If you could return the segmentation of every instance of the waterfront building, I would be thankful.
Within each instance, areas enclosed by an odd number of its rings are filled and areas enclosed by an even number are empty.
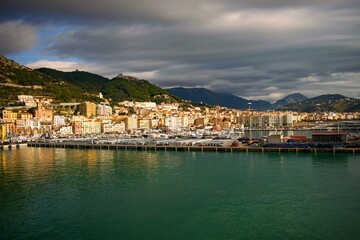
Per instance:
[[[104,133],[109,133],[113,132],[113,125],[111,121],[112,120],[103,120],[101,123],[101,132]]]
[[[126,130],[130,130],[137,129],[138,125],[138,117],[135,115],[131,115],[133,116],[128,116],[125,120],[125,122]]]
[[[166,116],[166,117],[161,120],[163,120],[161,126],[167,127],[167,129],[172,129],[181,128],[182,126],[182,118],[179,116]]]
[[[115,123],[113,126],[113,132],[121,133],[119,132],[125,132],[126,129],[125,122],[117,122],[119,123]]]
[[[271,114],[264,114],[262,117],[262,125],[263,127],[267,127],[271,128],[275,126],[274,125],[275,120],[273,115]]]
[[[15,122],[15,121],[17,118],[18,114],[15,112],[14,112],[7,110],[2,110],[1,113],[1,117],[4,123],[5,122]]]
[[[16,131],[15,123],[13,122],[3,122],[2,125],[3,129],[4,128],[3,132],[4,131],[6,136],[10,137],[13,136],[13,135]]]
[[[65,124],[65,116],[55,115],[53,121],[53,125],[56,126],[64,126]]]
[[[189,117],[185,115],[182,115],[181,118],[181,126],[184,127],[188,127],[189,125]]]
[[[283,121],[282,119],[283,123],[282,126],[287,127],[291,127],[293,126],[294,118],[292,114],[284,114],[283,117]]]
[[[79,121],[75,121],[72,123],[73,133],[76,135],[81,135],[82,133],[82,123],[84,122]]]
[[[138,124],[137,128],[140,129],[149,129],[150,127],[150,119],[145,118],[143,119],[138,119]]]
[[[312,134],[312,138],[313,142],[322,142],[320,143],[328,142],[326,143],[333,142],[346,142],[347,140],[347,133],[345,132],[313,132]]]
[[[73,128],[70,126],[63,126],[59,128],[59,133],[62,135],[68,135],[73,134]]]
[[[262,119],[262,116],[260,115],[252,115],[254,116],[249,116],[251,119],[251,127],[264,127]]]
[[[100,134],[101,132],[101,122],[95,121],[84,121],[86,122],[82,122],[82,135],[91,134]]]
[[[266,141],[269,143],[281,143],[283,138],[283,135],[281,134],[272,134],[268,136],[268,140]]]
[[[149,120],[150,127],[151,129],[155,128],[159,126],[159,119],[158,118],[154,118]]]

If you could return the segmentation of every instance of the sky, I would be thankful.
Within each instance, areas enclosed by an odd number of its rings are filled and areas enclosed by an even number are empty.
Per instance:
[[[356,0],[184,0],[64,0],[60,1],[38,0],[13,0],[2,2],[0,10],[0,54],[32,68],[48,67],[64,71],[84,70],[111,78],[120,73],[145,79],[163,88],[178,87],[202,87],[218,92],[230,93],[249,99],[275,101],[289,94],[298,92],[310,97],[326,94],[337,93],[352,97],[360,97],[360,2]]]

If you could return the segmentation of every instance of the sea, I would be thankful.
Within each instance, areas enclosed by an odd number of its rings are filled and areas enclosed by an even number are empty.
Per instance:
[[[0,239],[152,239],[156,240],[167,239],[313,239],[360,239],[360,156],[355,154],[308,153],[205,152],[197,151],[189,152],[171,151],[101,150],[49,148],[26,148],[0,151]]]

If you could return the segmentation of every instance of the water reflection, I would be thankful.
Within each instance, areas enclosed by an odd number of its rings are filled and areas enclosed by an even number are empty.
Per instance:
[[[340,164],[348,163],[349,157],[351,157],[353,156],[347,153],[335,153],[337,154],[329,153],[318,153],[316,154],[312,154],[312,161],[315,163],[342,163]]]
[[[2,171],[6,171],[7,166],[6,157],[5,153],[2,151],[0,152],[1,156],[1,169]]]

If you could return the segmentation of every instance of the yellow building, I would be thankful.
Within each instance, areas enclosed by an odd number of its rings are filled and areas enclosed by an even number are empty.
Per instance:
[[[14,122],[16,121],[17,117],[18,114],[14,112],[6,110],[2,110],[1,112],[1,116],[4,122]]]
[[[138,119],[138,128],[141,129],[149,129],[150,127],[150,119]]]
[[[138,119],[136,115],[132,116],[130,116],[125,119],[125,123],[126,129],[127,130],[137,129],[138,125]]]
[[[83,135],[90,134],[100,134],[101,132],[101,122],[85,121],[86,122],[82,122],[82,133]]]
[[[32,119],[33,117],[34,116],[30,113],[21,113],[20,115],[20,119],[24,120],[25,119]]]
[[[81,114],[82,114],[88,117],[92,115],[95,116],[96,116],[96,104],[92,102],[88,102],[86,101],[80,104],[80,110]]]
[[[5,125],[4,124],[0,124],[0,139],[2,143],[5,139],[6,135],[5,129]]]
[[[34,117],[38,119],[42,122],[51,122],[53,119],[53,110],[51,109],[46,109],[43,105],[42,107],[42,102],[39,102],[38,101],[36,110],[34,112]]]

